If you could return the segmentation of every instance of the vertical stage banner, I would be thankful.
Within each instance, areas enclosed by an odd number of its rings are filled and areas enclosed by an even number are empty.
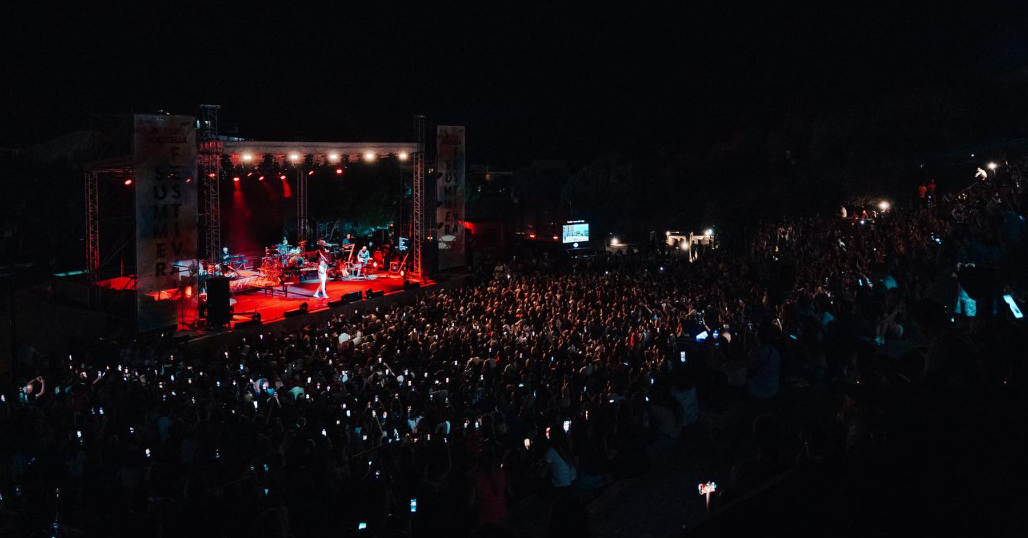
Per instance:
[[[465,126],[437,126],[437,169],[440,174],[437,182],[436,217],[436,238],[438,245],[438,265],[441,270],[465,265]]]
[[[195,318],[197,290],[197,189],[196,185],[197,155],[195,118],[186,116],[160,115],[135,115],[134,120],[134,172],[136,195],[136,245],[137,281],[136,290],[138,331],[142,332],[176,325],[181,321]]]

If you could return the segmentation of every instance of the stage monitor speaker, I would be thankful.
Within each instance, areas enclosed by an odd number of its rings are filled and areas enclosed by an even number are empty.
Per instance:
[[[342,296],[342,300],[348,302],[352,302],[361,300],[362,295],[360,291],[355,291],[346,294]]]
[[[214,327],[220,327],[228,324],[230,320],[229,287],[229,279],[226,277],[210,277],[207,282],[207,317],[208,325]]]
[[[420,286],[420,282],[416,281],[404,281],[403,286],[404,289],[410,289],[419,288]]]
[[[300,307],[294,310],[289,310],[284,312],[285,317],[294,317],[307,314],[309,308],[307,303],[302,303]]]
[[[252,320],[243,321],[235,323],[233,326],[234,329],[241,329],[255,326],[259,326],[263,323],[259,320],[250,319]]]
[[[327,304],[329,308],[333,308],[341,306],[346,305],[349,301],[344,298],[346,297],[342,297],[337,300],[329,300]]]

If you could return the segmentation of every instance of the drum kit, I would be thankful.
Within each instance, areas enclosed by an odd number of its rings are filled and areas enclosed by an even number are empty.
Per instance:
[[[303,248],[306,242],[301,240],[301,243],[295,247],[291,248],[281,248],[277,245],[265,248],[265,253],[262,259],[260,272],[270,279],[281,281],[284,274],[298,272],[301,267],[306,263],[303,253]]]

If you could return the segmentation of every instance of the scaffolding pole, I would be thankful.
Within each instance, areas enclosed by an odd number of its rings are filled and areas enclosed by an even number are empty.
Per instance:
[[[297,244],[308,239],[308,175],[306,172],[306,166],[297,166],[297,179],[296,183],[297,189]]]

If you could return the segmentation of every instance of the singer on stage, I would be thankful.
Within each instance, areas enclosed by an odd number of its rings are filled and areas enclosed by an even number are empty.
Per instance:
[[[318,289],[313,296],[316,298],[328,298],[327,289],[326,290],[327,282],[328,258],[325,252],[323,245],[319,244],[318,253],[318,276],[320,284]]]

